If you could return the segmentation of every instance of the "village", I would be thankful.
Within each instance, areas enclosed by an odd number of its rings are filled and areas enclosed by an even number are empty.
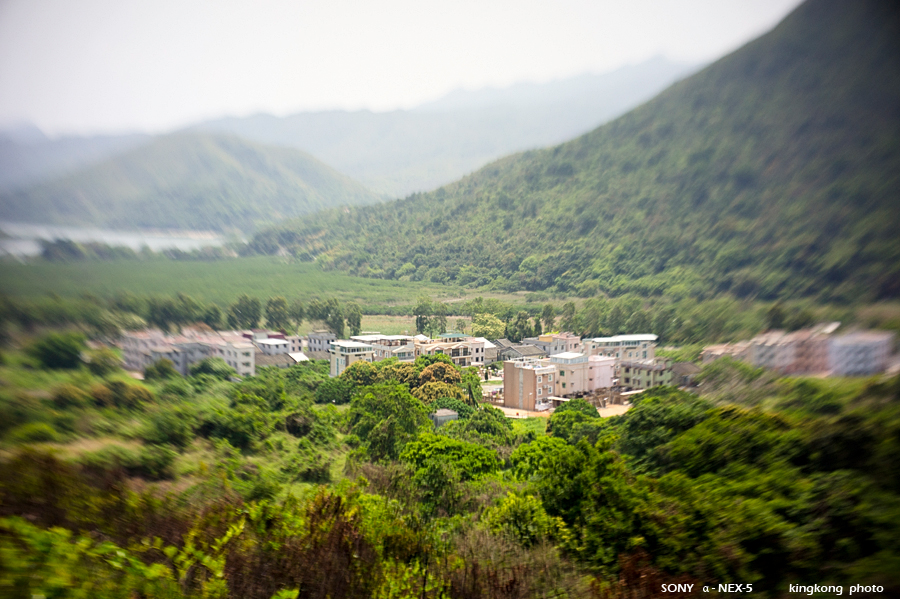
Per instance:
[[[221,358],[241,378],[255,375],[258,368],[274,367],[285,368],[309,360],[328,360],[330,377],[338,377],[355,361],[375,362],[390,359],[411,364],[420,356],[446,355],[459,368],[475,367],[483,378],[483,400],[501,408],[510,418],[545,415],[571,399],[580,397],[599,409],[601,415],[619,415],[629,406],[629,396],[650,388],[665,385],[692,387],[702,366],[657,355],[658,335],[641,333],[583,339],[569,332],[551,332],[514,343],[506,339],[491,340],[451,331],[432,338],[426,335],[389,335],[369,331],[341,340],[330,330],[314,330],[304,336],[263,329],[215,331],[206,327],[185,327],[176,336],[154,329],[125,332],[120,340],[125,368],[138,373],[160,360],[169,360],[182,376],[187,376],[191,365],[207,358]],[[882,373],[890,368],[894,338],[892,332],[852,331],[836,334],[841,323],[827,323],[792,332],[767,331],[749,340],[705,347],[699,357],[704,365],[724,356],[786,375],[829,376],[862,376]]]

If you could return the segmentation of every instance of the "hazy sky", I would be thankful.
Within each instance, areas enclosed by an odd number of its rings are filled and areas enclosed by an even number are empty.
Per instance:
[[[256,0],[247,2],[171,0],[0,0],[0,124],[29,121],[51,134],[168,130],[207,118],[265,112],[282,115],[303,110],[367,108],[378,111],[412,107],[458,88],[502,87],[520,81],[542,82],[588,72],[600,73],[660,55],[676,61],[703,62],[714,60],[771,28],[798,4],[800,0],[559,0],[544,2],[525,0],[458,0],[435,2],[424,0]]]

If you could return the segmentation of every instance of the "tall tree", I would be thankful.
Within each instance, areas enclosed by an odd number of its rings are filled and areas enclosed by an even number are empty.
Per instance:
[[[560,320],[560,328],[564,331],[574,331],[575,325],[575,316],[576,310],[574,302],[567,302],[563,307]]]
[[[543,330],[549,333],[553,330],[555,323],[555,310],[553,306],[549,303],[544,305],[542,312],[541,318],[543,326]]]
[[[327,317],[327,308],[326,303],[315,299],[308,303],[305,314],[306,319],[313,321],[325,321]]]
[[[619,302],[615,303],[607,314],[605,320],[605,328],[613,335],[623,333],[626,315],[621,305]]]
[[[269,328],[273,328],[277,330],[286,331],[290,328],[290,313],[287,301],[283,296],[278,296],[268,299],[265,310],[266,320],[266,324]]]
[[[482,337],[491,340],[495,340],[500,338],[504,335],[505,326],[502,320],[491,314],[486,313],[482,313],[477,315],[473,318],[471,331],[473,336]]]
[[[350,302],[345,306],[346,323],[351,335],[359,335],[361,328],[361,322],[362,316],[360,306],[354,302]]]
[[[445,303],[441,302],[435,302],[433,305],[433,317],[431,321],[433,332],[439,334],[447,332],[447,307]]]
[[[424,334],[429,327],[430,319],[433,309],[431,300],[426,296],[420,296],[412,314],[416,317],[416,331],[420,334]]]
[[[289,310],[289,317],[293,320],[295,325],[299,326],[306,317],[306,311],[303,304],[300,300],[294,300],[291,304]]]
[[[337,299],[329,298],[325,303],[325,316],[323,320],[328,328],[339,338],[344,336],[345,323],[342,309]]]
[[[221,310],[218,305],[213,304],[206,307],[201,316],[201,321],[211,328],[213,329],[217,329],[221,326],[222,316]]]
[[[262,308],[260,300],[256,298],[252,298],[243,293],[229,308],[228,317],[229,326],[237,328],[252,328],[257,326],[262,314]]]

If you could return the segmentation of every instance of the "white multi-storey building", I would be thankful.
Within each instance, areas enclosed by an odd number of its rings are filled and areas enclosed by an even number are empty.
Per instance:
[[[894,336],[891,332],[865,331],[840,335],[832,338],[829,350],[829,360],[832,374],[846,376],[875,374],[885,371],[892,349]]]
[[[655,356],[655,349],[657,344],[658,336],[654,334],[631,334],[629,335],[620,335],[609,337],[599,337],[584,341],[585,353],[607,357],[612,357],[618,360],[653,360]]]
[[[351,336],[350,340],[371,345],[373,349],[373,360],[378,361],[390,358],[396,358],[402,362],[411,362],[415,360],[415,341],[413,337],[405,335],[384,335],[380,333],[366,333],[359,335]]]

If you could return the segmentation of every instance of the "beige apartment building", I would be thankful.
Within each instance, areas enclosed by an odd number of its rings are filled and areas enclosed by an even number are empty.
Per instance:
[[[357,341],[343,340],[336,340],[331,342],[329,349],[331,355],[330,360],[330,376],[335,377],[340,376],[347,367],[356,362],[361,361],[371,362],[374,361],[374,349],[371,345]]]
[[[509,408],[535,411],[539,403],[547,403],[556,390],[556,366],[546,360],[526,359],[504,362],[504,399],[505,407]]]
[[[441,335],[439,340],[431,339],[423,341],[417,341],[415,347],[417,357],[421,355],[433,355],[441,353],[450,357],[454,364],[461,367],[465,367],[484,364],[485,356],[485,342],[480,339],[457,333],[446,333]]]
[[[535,346],[543,350],[546,355],[550,356],[561,353],[574,353],[581,352],[582,348],[582,343],[581,338],[567,331],[562,333],[550,333],[523,339],[522,344]]]
[[[403,335],[384,335],[380,333],[367,333],[350,337],[351,340],[371,345],[373,349],[373,360],[378,361],[390,358],[396,358],[402,362],[410,362],[414,361],[416,356],[415,341],[414,337]]]
[[[554,355],[542,361],[555,365],[557,373],[557,383],[556,396],[567,397],[592,393],[600,389],[607,389],[613,386],[613,382],[616,362],[615,358],[602,356],[589,356],[581,353],[566,352]]]

